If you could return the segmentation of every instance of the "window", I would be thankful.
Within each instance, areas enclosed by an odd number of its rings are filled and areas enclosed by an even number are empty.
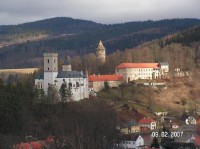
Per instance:
[[[56,63],[56,59],[54,59],[54,63]]]
[[[68,84],[69,89],[70,88],[72,87],[72,83],[70,81]]]
[[[49,66],[48,69],[49,71]]]
[[[79,87],[80,86],[78,82],[76,82],[76,87]]]
[[[49,59],[47,61],[49,64]]]

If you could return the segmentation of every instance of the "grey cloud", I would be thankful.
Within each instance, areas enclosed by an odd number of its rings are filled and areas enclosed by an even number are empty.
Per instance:
[[[0,24],[7,24],[18,23],[37,20],[38,19],[49,18],[51,17],[62,16],[85,19],[96,21],[102,23],[114,23],[138,20],[146,20],[151,19],[155,20],[169,18],[186,18],[184,17],[200,18],[200,9],[198,8],[200,5],[200,0],[138,0],[58,0],[60,1],[52,0],[0,0]]]

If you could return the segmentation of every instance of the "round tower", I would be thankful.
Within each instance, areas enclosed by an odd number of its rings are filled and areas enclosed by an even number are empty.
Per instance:
[[[99,64],[104,64],[106,61],[106,50],[101,40],[100,41],[96,49],[96,54],[97,60]]]

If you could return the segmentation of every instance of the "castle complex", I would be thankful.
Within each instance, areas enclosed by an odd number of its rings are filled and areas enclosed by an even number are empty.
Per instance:
[[[72,71],[71,65],[68,60],[66,60],[62,67],[62,71],[58,71],[58,53],[44,53],[44,70],[43,74],[39,75],[35,80],[35,86],[39,89],[43,89],[46,94],[47,94],[49,86],[54,86],[57,90],[58,92],[60,89],[62,84],[64,83],[66,84],[66,88],[71,90],[72,96],[73,97],[71,97],[73,101],[78,101],[85,98],[89,98],[88,85],[88,80],[87,76],[84,75],[82,71],[81,72],[77,71]]]
[[[97,92],[105,88],[105,84],[107,84],[111,87],[117,87],[124,82],[128,83],[131,81],[141,79],[149,80],[168,77],[169,68],[169,64],[167,62],[153,63],[122,63],[115,68],[115,74],[99,75],[101,74],[95,75],[90,75],[89,76],[84,75],[82,71],[73,71],[69,61],[69,57],[66,58],[64,63],[62,66],[62,71],[58,71],[58,53],[44,53],[44,72],[35,79],[35,86],[39,89],[43,89],[46,95],[50,86],[53,86],[59,92],[60,92],[59,96],[61,96],[61,86],[64,84],[68,90],[70,90],[72,94],[71,100],[78,101],[82,99],[89,98],[89,91],[95,91]],[[97,62],[100,66],[106,62],[106,50],[101,40],[96,49],[96,54]]]
[[[161,78],[166,78],[168,76],[169,68],[169,64],[166,62],[161,62],[159,63],[121,63],[120,65],[116,66],[115,73],[119,75],[122,75],[124,79],[127,83],[134,80],[143,79],[147,79],[149,80]]]
[[[101,65],[105,63],[106,61],[106,50],[101,40],[100,41],[96,49],[96,55],[98,64]]]

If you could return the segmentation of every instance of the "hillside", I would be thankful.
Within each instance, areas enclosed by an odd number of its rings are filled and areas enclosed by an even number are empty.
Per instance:
[[[120,94],[122,93],[122,88],[111,88],[107,91],[102,91],[97,94],[98,97],[112,105],[118,113],[122,121],[127,121],[133,119],[138,120],[144,117],[158,118],[155,116],[155,112],[162,112],[166,111],[169,112],[169,115],[177,117],[177,120],[181,120],[181,117],[184,115],[185,111],[193,115],[195,115],[200,112],[199,110],[200,106],[200,102],[199,97],[200,87],[198,83],[196,83],[189,78],[177,78],[175,79],[167,80],[166,84],[167,88],[160,87],[156,87],[152,88],[147,86],[136,86],[132,84],[123,87],[124,97]],[[199,79],[195,81],[199,82]],[[165,79],[161,81],[166,81]]]
[[[41,65],[41,59],[42,53],[52,51],[60,53],[60,55],[64,55],[65,52],[71,55],[81,55],[89,53],[94,51],[99,40],[103,40],[104,44],[107,49],[108,54],[112,53],[118,49],[123,50],[134,47],[143,43],[149,41],[163,37],[177,32],[182,31],[196,24],[200,23],[200,20],[196,19],[178,19],[155,21],[131,22],[120,24],[105,25],[96,23],[91,21],[80,20],[76,20],[71,18],[54,18],[50,19],[44,20],[28,23],[12,26],[0,26],[0,67],[3,68],[30,67],[36,67]]]

